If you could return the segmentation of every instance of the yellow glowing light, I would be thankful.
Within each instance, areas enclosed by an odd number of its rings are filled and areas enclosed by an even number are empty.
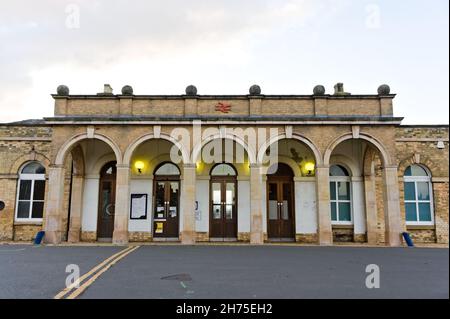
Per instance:
[[[305,164],[305,170],[309,173],[307,174],[311,174],[314,170],[315,168],[315,164],[313,162],[309,162]]]
[[[201,172],[203,169],[203,163],[200,161],[199,160],[196,164],[196,166],[197,172]]]
[[[142,173],[143,168],[144,170],[145,164],[145,163],[141,161],[136,161],[134,167],[135,165],[135,168],[139,171],[137,172]]]

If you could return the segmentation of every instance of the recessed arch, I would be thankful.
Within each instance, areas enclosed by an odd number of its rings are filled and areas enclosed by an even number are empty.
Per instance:
[[[299,165],[293,159],[286,156],[279,156],[278,159],[278,163],[286,164],[287,165],[292,169],[294,176],[295,177],[302,177],[302,173]],[[269,165],[265,165],[263,166],[262,167],[262,174],[267,175],[267,173],[270,167]]]
[[[288,138],[286,134],[282,134],[272,137],[268,140],[263,143],[259,149],[258,153],[257,162],[259,164],[263,164],[264,156],[267,150],[272,144],[284,139],[291,139],[299,141],[308,146],[313,153],[315,158],[316,165],[322,165],[322,157],[321,153],[315,144],[311,141],[305,137],[294,133],[292,136]]]
[[[216,163],[211,169],[209,175],[212,176],[238,176],[238,173],[235,167],[230,163]],[[225,174],[221,174],[220,171],[221,167],[223,170],[223,172],[226,172],[228,167],[228,171],[232,173]]]
[[[74,136],[64,143],[60,148],[57,154],[55,161],[55,165],[63,165],[66,157],[69,151],[78,143],[84,140],[95,139],[102,141],[109,145],[115,154],[116,158],[117,165],[122,164],[122,155],[121,151],[119,147],[113,140],[108,137],[104,135],[95,133],[91,139],[86,133],[82,133],[84,134],[79,134]]]
[[[162,133],[157,137],[152,133],[148,134],[142,136],[129,145],[125,151],[124,156],[123,163],[129,164],[133,155],[133,154],[138,147],[145,142],[151,140],[155,140],[160,139],[168,141],[178,148],[182,155],[182,160],[184,164],[189,163],[189,154],[185,147],[177,140],[173,137],[167,134]]]
[[[392,161],[391,157],[385,147],[375,138],[369,135],[364,133],[360,133],[359,138],[368,142],[376,148],[379,152],[384,166],[390,166],[395,164]],[[330,160],[332,153],[336,147],[340,144],[345,141],[354,139],[353,134],[351,133],[347,133],[337,138],[332,142],[328,146],[324,154],[324,158],[323,162],[327,167],[330,163]]]
[[[418,159],[416,155],[412,155],[400,161],[398,168],[398,171],[399,177],[403,177],[403,175],[405,171],[409,166],[414,165],[418,165],[422,167],[428,172],[430,176],[434,176],[432,172],[435,172],[437,168],[433,161],[431,161],[427,156],[421,155]]]
[[[50,165],[50,160],[44,155],[40,153],[35,152],[31,152],[28,154],[26,154],[19,157],[15,160],[11,166],[10,171],[9,169],[10,174],[19,174],[22,167],[24,167],[26,163],[34,161],[39,162],[45,167],[47,173]]]
[[[361,170],[355,162],[354,160],[347,156],[343,155],[332,155],[330,159],[330,166],[335,165],[340,165],[342,166],[349,172],[350,176],[354,177],[361,176],[362,174]]]
[[[88,174],[96,175],[100,176],[101,172],[101,169],[108,163],[116,161],[113,154],[109,153],[111,154],[106,154],[98,158],[92,168],[92,171],[90,172],[85,172]]]
[[[154,176],[164,175],[169,176],[167,175],[175,176],[179,176],[181,175],[181,171],[179,167],[175,163],[168,161],[164,161],[157,165],[154,170],[153,173]]]
[[[242,138],[234,134],[227,133],[223,135],[219,133],[217,134],[213,134],[208,136],[195,145],[193,149],[191,159],[192,159],[192,163],[196,163],[198,160],[202,150],[205,145],[214,140],[227,139],[235,142],[243,147],[247,154],[250,164],[256,164],[256,153],[251,146],[246,143]]]

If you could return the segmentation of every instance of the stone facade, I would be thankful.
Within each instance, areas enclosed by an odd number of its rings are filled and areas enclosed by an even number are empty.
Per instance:
[[[150,189],[155,185],[153,171],[159,164],[169,161],[170,145],[177,147],[180,158],[179,240],[186,244],[209,241],[211,234],[209,227],[209,173],[214,166],[202,163],[201,153],[213,140],[231,140],[236,149],[241,148],[245,154],[245,163],[238,163],[235,157],[230,159],[237,171],[238,201],[237,241],[259,244],[271,240],[268,219],[267,178],[268,164],[264,162],[270,146],[276,142],[281,146],[277,160],[292,167],[293,203],[292,240],[301,243],[316,243],[327,245],[337,242],[354,242],[397,246],[401,244],[401,232],[408,231],[416,242],[448,243],[448,172],[449,154],[448,126],[401,126],[402,118],[393,117],[393,95],[306,95],[286,96],[256,95],[229,96],[182,95],[178,96],[115,95],[109,94],[74,96],[55,95],[55,118],[0,124],[0,201],[5,202],[5,209],[0,212],[0,241],[31,241],[39,230],[46,230],[46,241],[54,243],[83,241],[92,242],[97,240],[97,220],[99,196],[100,170],[105,163],[115,161],[117,165],[113,243],[153,241],[154,235],[153,215],[154,201]],[[423,166],[431,173],[435,225],[407,227],[405,217],[403,176],[407,167],[415,164]],[[46,180],[44,214],[42,220],[23,221],[16,217],[18,183],[22,167],[29,162],[40,162],[45,168]],[[330,219],[330,169],[331,165],[341,165],[349,170],[352,187],[353,220],[346,226],[338,225]],[[149,193],[147,221],[130,220],[130,193]],[[199,202],[199,196],[205,199],[200,202],[202,218],[197,219],[193,203]],[[145,161],[145,167],[139,173],[134,166],[137,160]],[[315,166],[312,172],[304,168],[309,162]],[[253,131],[258,132],[255,136],[248,135]]]

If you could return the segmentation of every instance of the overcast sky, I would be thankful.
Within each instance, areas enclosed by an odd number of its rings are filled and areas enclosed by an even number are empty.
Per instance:
[[[380,84],[387,83],[398,96],[395,100],[395,116],[405,116],[404,124],[447,124],[449,111],[449,0],[441,0],[170,0],[153,1],[135,0],[75,0],[71,1],[55,0],[0,0],[0,122],[53,116],[53,100],[50,96],[59,84],[69,85],[71,94],[94,94],[102,91],[104,83],[110,83],[117,94],[126,83],[133,86],[135,94],[182,94],[187,84],[196,84],[200,94],[247,94],[250,85],[259,83],[264,94],[311,94],[314,85],[323,84],[331,94],[335,82],[344,82],[346,91],[356,94],[375,93]]]

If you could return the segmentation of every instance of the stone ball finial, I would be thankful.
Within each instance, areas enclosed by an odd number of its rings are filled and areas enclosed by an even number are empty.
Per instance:
[[[129,85],[125,85],[122,89],[122,94],[125,95],[133,95],[133,90],[132,86]]]
[[[194,85],[190,85],[188,86],[187,86],[185,91],[186,93],[186,95],[193,96],[197,95],[197,89]]]
[[[69,86],[63,85],[59,85],[57,88],[57,94],[61,96],[68,96],[70,91],[68,87]]]
[[[326,91],[325,87],[322,85],[318,85],[314,87],[313,92],[314,95],[319,96],[324,95]]]
[[[261,93],[261,87],[258,85],[252,85],[249,90],[250,95],[260,95]]]
[[[380,85],[378,89],[378,94],[381,95],[389,95],[390,93],[390,89],[389,85],[385,84],[381,85]]]

